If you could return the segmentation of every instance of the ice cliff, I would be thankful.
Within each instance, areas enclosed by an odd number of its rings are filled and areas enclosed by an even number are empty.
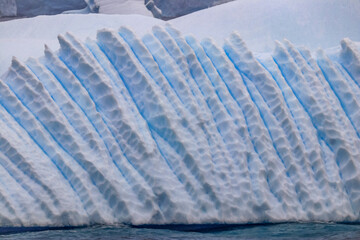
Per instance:
[[[152,13],[154,17],[162,19],[170,19],[185,15],[200,10],[212,7],[221,4],[229,2],[234,0],[145,0],[145,5]]]
[[[330,53],[320,50],[316,54],[304,48],[298,48],[288,41],[277,42],[273,54],[254,55],[237,33],[230,34],[222,49],[209,39],[199,42],[191,36],[183,36],[170,26],[158,27],[140,39],[130,30],[123,27],[117,32],[105,29],[98,31],[96,40],[79,41],[71,34],[60,35],[58,39],[61,47],[55,53],[46,46],[44,57],[21,62],[14,58],[8,71],[0,81],[0,226],[55,226],[103,223],[161,224],[186,223],[250,223],[296,221],[360,221],[360,54],[358,45],[347,38],[343,40],[339,49]]]

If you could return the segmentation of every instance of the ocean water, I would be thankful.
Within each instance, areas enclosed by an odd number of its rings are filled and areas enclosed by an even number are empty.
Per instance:
[[[160,228],[154,226],[140,227],[133,227],[125,225],[105,226],[97,226],[77,228],[55,229],[46,229],[34,228],[30,229],[20,228],[0,228],[0,239],[60,239],[64,240],[73,239],[104,239],[108,240],[119,239],[192,239],[249,239],[253,240],[262,239],[298,239],[327,240],[360,239],[360,224],[312,223],[287,223],[285,224],[247,225],[206,225],[184,226],[164,226]]]

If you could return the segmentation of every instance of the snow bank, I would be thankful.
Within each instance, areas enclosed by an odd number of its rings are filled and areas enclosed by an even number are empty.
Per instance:
[[[34,18],[22,19],[4,22],[0,22],[0,76],[6,71],[11,61],[13,55],[24,61],[31,56],[38,57],[43,54],[43,46],[46,44],[53,49],[57,49],[59,45],[56,39],[57,35],[68,32],[76,33],[77,37],[83,40],[88,37],[95,37],[97,30],[101,28],[117,28],[122,25],[131,27],[137,34],[142,35],[146,33],[154,25],[163,23],[161,20],[137,15],[123,16],[96,14],[88,14],[84,15],[72,14],[65,15],[45,16],[39,16]]]
[[[224,37],[229,35],[233,31],[238,31],[246,42],[251,50],[259,52],[265,52],[272,51],[276,40],[288,39],[297,45],[303,45],[313,50],[319,48],[329,48],[337,45],[343,38],[348,37],[355,41],[360,41],[360,33],[359,29],[360,15],[360,2],[356,0],[341,1],[335,0],[322,0],[318,1],[308,0],[295,1],[291,0],[238,0],[211,8],[193,13],[189,15],[177,18],[169,21],[176,27],[185,34],[192,34],[198,38],[212,37],[217,43],[222,44]]]
[[[304,45],[313,50],[319,48],[329,48],[337,45],[343,38],[348,37],[355,41],[360,41],[360,32],[358,26],[360,19],[360,3],[356,0],[343,1],[331,0],[320,0],[315,2],[310,0],[299,1],[281,0],[270,1],[264,0],[239,0],[200,11],[169,21],[174,26],[186,34],[191,34],[199,38],[211,37],[219,44],[223,44],[223,39],[235,30],[239,32],[244,40],[248,43],[250,49],[256,52],[268,52],[273,50],[274,41],[286,38],[298,45]],[[44,16],[31,19],[25,19],[0,23],[0,75],[5,71],[10,63],[12,56],[17,56],[23,60],[30,56],[40,56],[42,51],[42,44],[46,43],[54,48],[58,47],[54,37],[58,34],[70,31],[82,38],[90,34],[93,36],[97,29],[103,27],[117,28],[122,25],[127,25],[141,35],[155,24],[164,24],[159,20],[137,16],[111,16],[90,14],[85,16],[73,15]],[[116,3],[121,4],[126,2],[108,1],[103,0],[109,7]],[[138,0],[132,3],[139,4]]]

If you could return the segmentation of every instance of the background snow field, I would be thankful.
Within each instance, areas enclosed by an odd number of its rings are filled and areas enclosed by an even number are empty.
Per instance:
[[[199,41],[190,36],[184,36],[170,25],[153,27],[151,32],[140,38],[129,28],[122,27],[117,31],[106,29],[97,31],[96,39],[81,40],[70,34],[59,35],[60,50],[55,52],[46,45],[44,56],[23,61],[14,58],[8,72],[0,79],[0,210],[0,226],[69,226],[99,223],[163,224],[186,223],[248,223],[306,221],[356,222],[360,220],[360,53],[356,44],[347,38],[343,40],[338,50],[329,55],[323,51],[313,52],[303,48],[296,48],[290,41],[276,42],[275,52],[255,57],[237,32],[226,37],[223,48],[210,39]]]
[[[355,41],[360,41],[360,32],[359,28],[360,18],[360,0],[303,0],[299,1],[289,0],[238,0],[200,11],[168,21],[175,27],[185,34],[192,34],[198,39],[210,37],[221,46],[224,38],[236,30],[247,43],[250,50],[257,52],[271,52],[274,48],[274,41],[286,38],[298,46],[303,45],[313,50],[320,48],[327,49],[338,45],[343,38],[347,37]],[[24,62],[28,57],[39,57],[42,53],[43,45],[46,44],[55,49],[59,47],[56,40],[57,35],[71,32],[83,41],[88,37],[94,37],[98,28],[117,28],[121,26],[127,26],[134,30],[139,36],[143,36],[154,25],[160,25],[166,22],[154,18],[137,15],[120,15],[86,14],[82,15],[66,14],[67,15],[46,16],[2,22],[0,22],[0,76],[6,71],[11,62],[12,56],[16,56]],[[90,3],[100,3],[99,11],[112,10],[120,11],[125,5],[128,12],[121,12],[129,14],[134,13],[139,14],[145,7],[135,7],[141,2],[135,1],[88,0],[88,5],[94,8]],[[160,4],[163,0],[155,1]]]
[[[69,32],[74,32],[79,39],[84,40],[88,37],[94,38],[98,29],[103,28],[111,28],[115,29],[123,25],[131,27],[137,34],[142,35],[146,33],[153,26],[157,24],[165,24],[160,20],[138,15],[114,15],[92,14],[63,14],[52,16],[40,16],[33,18],[21,19],[4,22],[0,22],[0,76],[6,71],[11,63],[12,56],[15,56],[19,59],[24,61],[31,57],[39,57],[43,54],[44,44],[54,49],[58,49],[59,45],[57,39],[58,34]]]

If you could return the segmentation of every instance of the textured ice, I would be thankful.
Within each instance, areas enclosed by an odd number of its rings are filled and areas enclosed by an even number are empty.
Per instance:
[[[60,49],[54,53],[47,45],[43,57],[22,62],[14,58],[10,68],[0,81],[0,226],[55,226],[103,223],[160,224],[186,223],[251,223],[297,221],[331,221],[348,222],[360,220],[360,54],[357,43],[344,38],[338,51],[328,52],[321,50],[315,53],[303,48],[297,48],[290,41],[277,42],[273,54],[254,55],[237,33],[230,34],[221,49],[210,38],[200,42],[191,36],[183,36],[169,25],[153,27],[152,32],[139,39],[129,28],[121,27],[117,32],[107,29],[99,30],[96,39],[79,40],[71,34],[58,35]]]
[[[171,1],[167,0],[145,0],[145,5],[152,13],[155,17],[163,19],[169,19],[174,18],[204,9],[205,9],[221,4],[228,2],[233,1],[233,0],[189,0]]]
[[[0,2],[9,2],[7,3],[13,2],[14,14],[9,16],[28,17],[32,17],[40,15],[48,15],[59,14],[65,11],[70,10],[77,10],[85,8],[87,5],[84,0],[51,0],[53,1],[41,0],[32,1],[26,0],[1,0]],[[9,5],[5,9],[10,10]]]
[[[4,0],[0,1],[0,18],[3,17],[16,16],[17,10],[17,8],[15,0]]]
[[[137,14],[151,17],[153,16],[151,12],[147,9],[145,5],[144,0],[85,0],[88,6],[88,9],[92,12],[104,14]]]

